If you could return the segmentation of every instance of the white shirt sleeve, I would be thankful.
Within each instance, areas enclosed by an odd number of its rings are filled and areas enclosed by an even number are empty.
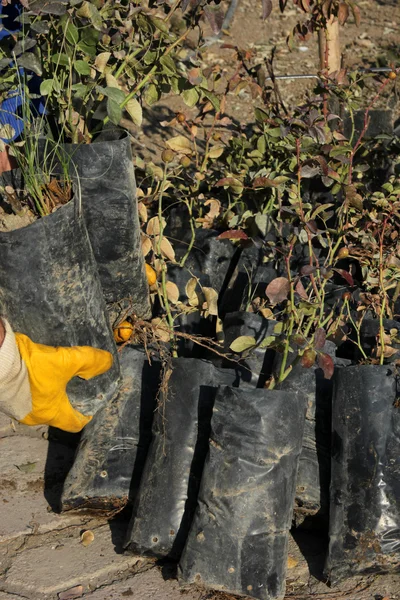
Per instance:
[[[14,334],[8,321],[2,318],[5,328],[5,337],[2,345],[0,348],[0,411],[17,420],[21,420],[32,411],[32,400],[28,374],[26,366],[20,355]]]

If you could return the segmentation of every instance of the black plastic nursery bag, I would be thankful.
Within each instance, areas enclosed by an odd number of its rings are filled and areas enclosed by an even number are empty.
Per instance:
[[[347,576],[360,573],[400,572],[400,409],[398,377],[394,368],[386,366],[362,365],[343,368],[336,374],[333,407],[333,436],[329,556],[327,563],[327,575],[334,584]]]
[[[252,391],[223,387],[218,390],[213,413],[209,452],[204,469],[196,513],[180,563],[180,580],[183,584],[194,583],[229,593],[249,596],[263,600],[284,598],[288,540],[293,508],[296,474],[301,447],[305,416],[305,398],[299,393],[256,389]]]

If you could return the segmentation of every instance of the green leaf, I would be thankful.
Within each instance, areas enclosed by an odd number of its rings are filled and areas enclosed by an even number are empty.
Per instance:
[[[272,336],[266,336],[268,337],[264,338],[259,346],[259,348],[263,349],[268,347],[272,345],[272,344],[276,342],[276,337]]]
[[[271,137],[272,137],[276,138],[281,137],[281,131],[280,127],[276,127],[278,128],[274,128],[266,129],[265,133]]]
[[[215,94],[204,88],[200,88],[204,96],[210,101],[214,108],[217,112],[220,110],[220,102],[218,98]]]
[[[173,76],[176,75],[177,69],[175,64],[173,60],[170,55],[166,55],[168,56],[163,56],[160,58],[160,62],[164,68],[163,70],[169,75]]]
[[[231,350],[236,353],[241,353],[252,348],[256,346],[256,341],[254,337],[250,336],[240,336],[234,340],[230,346]]]
[[[18,58],[17,62],[18,66],[33,72],[40,77],[42,74],[42,69],[40,61],[36,55],[31,52],[28,52],[23,54]]]
[[[51,60],[54,64],[64,66],[69,66],[69,60],[68,56],[64,53],[54,53],[56,54],[52,55]]]
[[[145,102],[150,106],[159,100],[160,96],[160,92],[155,84],[150,84],[146,89],[144,95]]]
[[[79,9],[76,14],[81,17],[88,18],[91,22],[93,26],[96,30],[101,30],[103,21],[100,13],[96,7],[92,2],[85,1]]]
[[[49,79],[42,81],[40,85],[40,94],[43,96],[49,95],[52,91],[54,86],[54,80],[52,79]]]
[[[164,33],[168,34],[169,32],[168,25],[162,19],[152,16],[150,16],[151,23],[159,30]]]
[[[28,463],[17,465],[15,465],[20,472],[29,473],[35,471],[37,464],[36,462],[26,462]]]
[[[119,125],[120,122],[122,117],[122,110],[119,104],[109,97],[107,100],[107,114],[110,119],[114,124]]]
[[[90,75],[91,70],[90,65],[85,61],[81,60],[77,60],[73,62],[73,64],[74,68],[78,74],[83,75]]]
[[[107,86],[108,87],[102,89],[102,93],[110,99],[116,103],[120,105],[124,101],[126,96],[124,92],[118,88]]]
[[[178,135],[166,141],[166,145],[171,149],[175,151],[183,154],[188,155],[192,154],[193,150],[191,142],[185,137],[181,135]]]
[[[77,98],[84,98],[86,95],[88,91],[88,86],[84,84],[80,83],[78,83],[71,86],[71,89],[74,93],[74,97]]]
[[[266,151],[266,140],[264,135],[262,136],[260,136],[257,141],[257,149],[263,156]]]
[[[196,88],[189,88],[191,89],[184,90],[181,95],[183,100],[188,107],[193,108],[198,103],[199,99],[199,94]]]
[[[78,43],[79,39],[79,32],[76,26],[71,22],[69,22],[65,32],[65,35],[67,40],[70,44],[75,45]]]

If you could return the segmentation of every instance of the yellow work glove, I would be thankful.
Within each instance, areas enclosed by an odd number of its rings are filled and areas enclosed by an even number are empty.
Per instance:
[[[24,424],[29,425],[45,424],[56,427],[68,432],[79,432],[91,420],[92,416],[85,416],[71,406],[65,388],[72,377],[77,376],[88,379],[105,372],[112,366],[113,358],[109,352],[89,347],[52,347],[34,343],[25,335],[16,333],[15,337],[9,324],[5,320],[6,334],[0,353],[3,364],[0,370],[0,409]]]

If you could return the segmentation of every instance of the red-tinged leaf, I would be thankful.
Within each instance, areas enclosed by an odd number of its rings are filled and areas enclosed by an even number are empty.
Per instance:
[[[310,368],[314,365],[316,357],[316,353],[315,351],[311,349],[307,349],[303,354],[301,360],[301,365],[305,368]]]
[[[347,3],[343,2],[342,1],[339,5],[338,14],[338,20],[340,24],[340,25],[344,25],[347,20],[349,16],[349,7]]]
[[[361,15],[359,7],[352,3],[350,4],[351,8],[357,27],[359,27],[361,20]]]
[[[295,288],[296,293],[303,299],[308,301],[308,297],[304,287],[301,281],[302,280],[299,280],[296,285]]]
[[[272,0],[262,0],[262,19],[265,20],[269,17],[272,11]]]
[[[320,350],[324,347],[326,340],[326,333],[324,329],[323,328],[319,328],[315,331],[314,338],[314,344],[316,349]]]
[[[266,177],[258,177],[253,180],[253,188],[260,187],[277,187],[277,185],[273,180],[269,179]]]
[[[245,240],[249,239],[246,233],[242,230],[229,230],[220,234],[217,238],[218,239],[241,239]]]
[[[333,269],[335,271],[343,277],[350,286],[354,286],[354,281],[352,276],[348,271],[341,269],[335,269],[337,268]]]
[[[335,171],[332,168],[328,167],[328,171],[327,175],[332,179],[340,183],[341,181],[339,174]]]
[[[278,277],[269,283],[266,289],[266,294],[272,304],[277,304],[287,299],[288,295],[290,291],[290,283],[288,279],[284,277]]]
[[[301,275],[306,276],[308,276],[316,272],[317,268],[317,267],[310,265],[304,265],[301,269],[300,271]]]
[[[318,228],[317,224],[315,220],[311,220],[306,223],[306,227],[310,230],[311,233],[316,234],[318,233]]]
[[[327,379],[331,379],[334,373],[334,363],[332,357],[327,354],[321,352],[318,356],[318,366],[323,370],[324,376]]]
[[[199,68],[192,68],[188,73],[188,79],[191,84],[195,86],[201,84],[202,82],[202,76]]]
[[[295,344],[301,347],[303,347],[306,345],[307,341],[302,335],[298,334],[294,334],[290,339],[290,342]]]
[[[223,178],[218,181],[215,185],[218,187],[229,186],[236,187],[240,186],[243,187],[243,185],[241,181],[235,178],[231,177],[226,177],[228,178]]]
[[[325,176],[328,175],[328,165],[325,159],[322,156],[318,156],[314,159],[317,160],[321,167],[322,171]]]

